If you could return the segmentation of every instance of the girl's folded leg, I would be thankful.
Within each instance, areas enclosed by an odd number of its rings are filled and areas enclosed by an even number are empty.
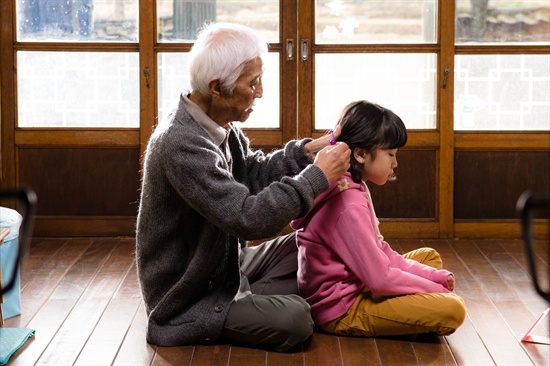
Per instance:
[[[379,297],[369,291],[365,291],[359,297],[347,314],[331,322],[318,326],[322,329],[330,333],[345,335],[364,336],[390,336],[429,333],[435,333],[439,335],[448,335],[453,333],[464,321],[466,314],[466,308],[463,300],[455,294],[434,293],[409,295],[390,297]]]

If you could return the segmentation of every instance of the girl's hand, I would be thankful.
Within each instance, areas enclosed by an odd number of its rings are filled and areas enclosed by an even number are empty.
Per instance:
[[[453,274],[449,274],[447,280],[447,282],[449,290],[453,291],[455,286],[455,278]]]
[[[304,145],[306,152],[311,159],[315,161],[316,154],[324,148],[331,145],[331,141],[337,139],[341,132],[341,128],[338,124],[334,130],[329,131],[329,133],[321,137],[309,142]],[[332,143],[333,146],[336,143]]]

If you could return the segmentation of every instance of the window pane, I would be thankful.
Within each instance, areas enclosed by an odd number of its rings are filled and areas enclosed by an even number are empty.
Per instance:
[[[279,43],[279,22],[280,18],[279,11],[279,0],[194,0],[157,0],[158,40],[163,41],[191,41],[196,39],[197,31],[207,23],[216,22],[236,22],[253,28],[258,31],[265,41],[271,43]]]
[[[139,88],[138,53],[38,52],[25,52],[21,51],[17,53],[18,105],[18,127],[130,127],[135,128],[139,127]]]
[[[135,42],[138,38],[138,0],[17,0],[16,4],[17,14],[17,41],[82,41],[105,42]]]
[[[436,54],[317,54],[315,61],[316,68],[315,73],[315,128],[321,130],[333,128],[342,109],[350,102],[365,99],[383,106],[393,111],[402,118],[408,129],[432,129],[436,127],[435,118],[435,84]]]
[[[159,53],[158,57],[159,79],[159,122],[167,117],[172,110],[176,107],[181,93],[190,90],[190,77],[187,70],[188,53]],[[268,53],[264,59],[264,74],[262,78],[263,86],[263,97],[255,101],[256,105],[248,120],[240,127],[251,128],[279,128],[280,124],[280,113],[279,109],[280,105],[279,88],[279,53]]]
[[[544,0],[456,0],[456,43],[460,44],[472,42],[497,43],[516,43],[521,42],[550,43],[550,1]]]
[[[389,43],[393,44],[402,43],[436,43],[437,0],[371,0],[367,1],[321,0],[316,0],[315,14],[316,32],[316,43],[321,44],[360,44]]]
[[[454,116],[456,130],[550,130],[550,55],[457,55],[455,61],[455,99]]]

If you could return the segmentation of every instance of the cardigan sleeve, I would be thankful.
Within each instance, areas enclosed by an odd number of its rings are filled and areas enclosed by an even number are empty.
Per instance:
[[[242,182],[234,178],[240,173],[231,171],[223,153],[204,133],[176,127],[166,132],[162,142],[163,169],[171,186],[185,202],[206,219],[226,232],[245,240],[252,240],[277,235],[293,219],[305,214],[311,208],[314,198],[328,188],[328,182],[322,171],[314,165],[309,165],[295,175],[286,175],[284,170],[279,172],[279,179],[258,177],[266,187],[256,192],[252,191],[247,183],[253,176]],[[234,169],[238,170],[246,153],[237,154],[233,145],[232,154]],[[268,162],[259,154],[257,163]],[[276,170],[276,165],[270,167]]]
[[[248,139],[239,128],[233,127],[230,136],[233,158],[243,154],[243,166],[239,166],[239,159],[234,159],[233,174],[236,179],[246,184],[250,189],[252,193],[256,193],[268,186],[274,181],[278,181],[285,176],[294,176],[298,174],[313,162],[306,153],[304,145],[313,139],[309,138],[298,140],[292,140],[287,142],[283,148],[266,153],[261,150],[254,150],[250,148]]]

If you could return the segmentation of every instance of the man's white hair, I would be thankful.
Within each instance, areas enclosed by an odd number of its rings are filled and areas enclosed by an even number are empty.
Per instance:
[[[205,95],[209,95],[208,81],[219,77],[221,88],[232,94],[237,78],[241,75],[245,63],[263,56],[267,51],[267,45],[253,29],[239,24],[231,23],[212,23],[207,25],[199,32],[198,37],[190,52],[189,65],[191,89]]]

